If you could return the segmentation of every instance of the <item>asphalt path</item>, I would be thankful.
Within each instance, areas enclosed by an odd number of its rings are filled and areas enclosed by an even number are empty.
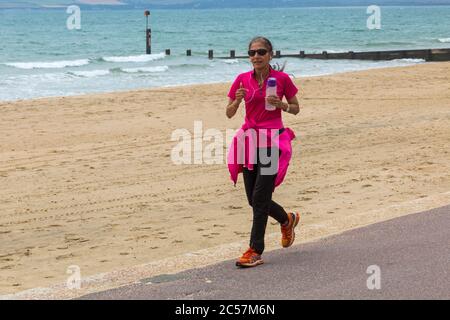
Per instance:
[[[346,232],[311,243],[295,245],[290,248],[277,250],[263,254],[264,264],[254,268],[242,269],[236,267],[234,259],[202,268],[189,270],[173,275],[164,275],[142,280],[138,283],[81,297],[83,299],[185,299],[189,300],[214,299],[240,300],[249,299],[393,299],[450,299],[450,205],[421,213],[417,213]]]

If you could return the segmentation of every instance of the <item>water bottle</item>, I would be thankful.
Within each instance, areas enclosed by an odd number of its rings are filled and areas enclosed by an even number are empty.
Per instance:
[[[271,96],[276,96],[277,94],[277,87],[276,78],[270,77],[267,82],[266,93],[266,97]],[[270,104],[266,101],[265,105],[265,109],[269,111],[272,111],[276,109],[276,107]]]

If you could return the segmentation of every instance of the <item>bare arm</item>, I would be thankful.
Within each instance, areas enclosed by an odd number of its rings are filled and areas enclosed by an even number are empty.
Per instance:
[[[295,96],[286,101],[288,102],[286,103],[282,102],[282,101],[279,97],[275,96],[271,96],[267,98],[266,98],[268,102],[278,108],[282,109],[282,110],[295,115],[299,113],[300,109],[299,103],[297,97]],[[289,111],[286,110],[290,109],[289,110]]]
[[[230,97],[229,100],[226,110],[226,114],[228,118],[232,118],[236,113],[242,100],[240,102],[238,99],[234,100],[233,101]]]
[[[282,106],[283,111],[286,111],[289,107],[289,113],[293,114],[295,115],[299,113],[300,109],[299,103],[297,97],[295,96],[288,100],[287,99],[287,103],[283,103],[283,108]]]
[[[246,95],[246,93],[248,90],[243,87],[242,83],[240,83],[240,87],[236,92],[236,98],[237,99],[233,100],[229,97],[229,102],[227,107],[226,110],[226,114],[228,118],[232,118],[235,115],[240,104]]]

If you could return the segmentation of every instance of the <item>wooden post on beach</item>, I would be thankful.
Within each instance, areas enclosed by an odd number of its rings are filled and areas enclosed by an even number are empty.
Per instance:
[[[349,51],[348,53],[349,55],[349,59],[354,59],[354,52],[353,51]]]
[[[280,50],[277,50],[276,52],[276,56],[274,57],[279,58],[281,57],[281,54]]]
[[[432,61],[433,59],[432,50],[430,49],[428,50],[427,51],[427,59],[425,60],[429,61]]]
[[[186,55],[188,56],[191,56],[192,54],[191,49],[189,49],[186,51]]]
[[[328,59],[328,55],[327,51],[323,51],[322,54],[325,59]]]
[[[165,53],[168,57],[169,55],[170,57],[171,51],[170,49],[166,49],[165,52]]]
[[[235,50],[231,50],[230,53],[230,58],[235,58]]]
[[[209,50],[208,53],[208,57],[209,59],[213,59],[213,50]]]
[[[300,51],[300,58],[304,58],[305,56],[305,51]]]
[[[148,18],[150,15],[150,11],[146,10],[144,13],[144,14],[146,18],[146,54],[151,54],[151,30],[148,26]]]

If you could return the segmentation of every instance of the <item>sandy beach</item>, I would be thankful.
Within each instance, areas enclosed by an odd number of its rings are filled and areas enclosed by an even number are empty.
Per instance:
[[[213,127],[222,131],[240,128],[245,110],[241,108],[233,119],[226,119],[225,112],[229,83],[130,91],[126,92],[28,100],[0,104],[0,295],[65,281],[68,267],[76,264],[86,276],[159,260],[202,249],[248,239],[251,225],[251,209],[247,204],[241,175],[236,188],[232,184],[225,164],[207,164],[175,165],[171,160],[171,151],[177,142],[171,140],[172,131],[185,128],[193,134],[195,121],[203,121],[203,132]],[[350,221],[352,216],[411,200],[423,198],[450,191],[450,62],[445,62],[296,79],[295,83],[302,89],[300,113],[296,116],[284,114],[284,124],[295,131],[297,138],[293,141],[294,155],[284,183],[274,194],[274,199],[288,210],[299,210],[302,214],[301,227],[318,225],[331,221]],[[269,219],[267,234],[279,232],[279,226]],[[268,249],[279,247],[278,242],[269,239]],[[343,229],[359,227],[358,223],[347,222]],[[313,237],[327,236],[326,229]],[[387,209],[382,219],[392,218]]]

